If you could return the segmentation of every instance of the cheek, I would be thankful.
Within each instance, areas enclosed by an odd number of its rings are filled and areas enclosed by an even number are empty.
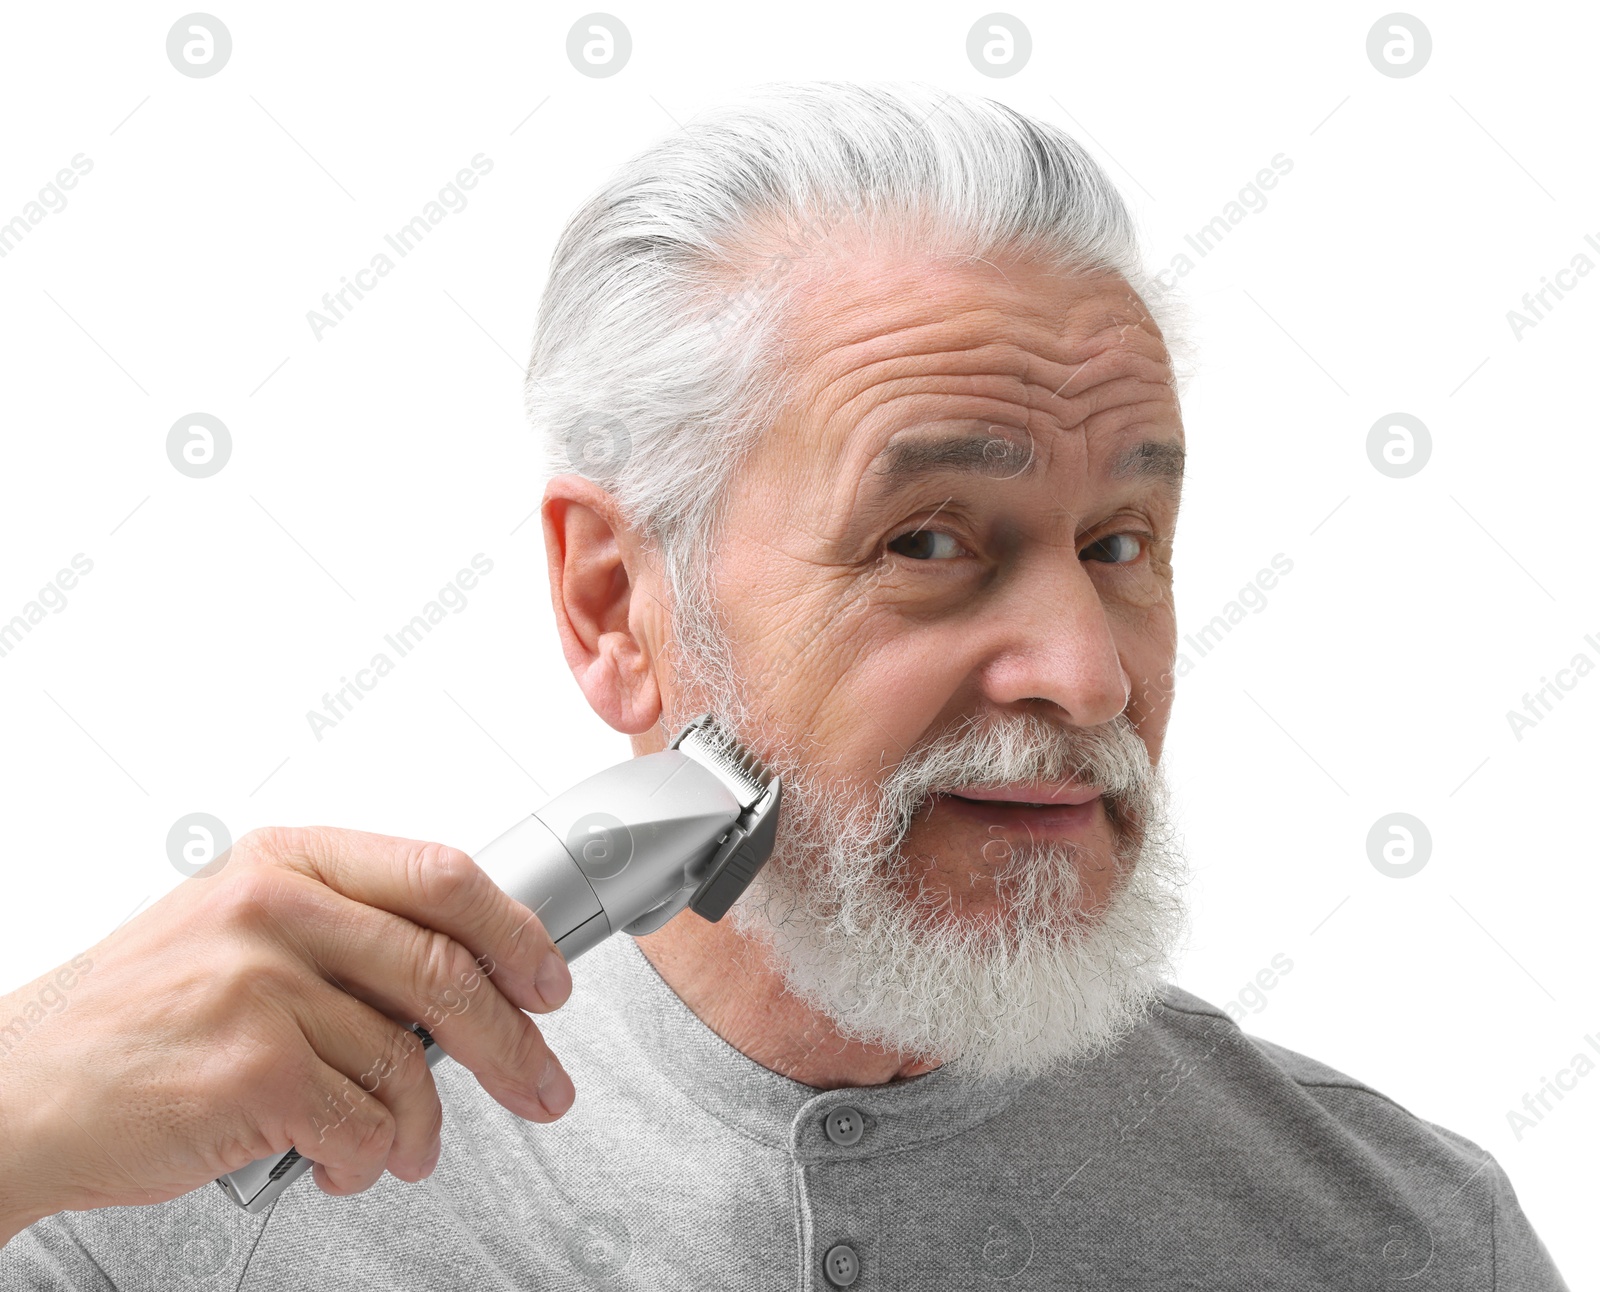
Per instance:
[[[825,747],[838,750],[862,776],[875,780],[883,767],[894,765],[943,717],[968,675],[956,639],[935,631],[900,632],[880,637],[858,623],[853,634],[817,663],[824,673],[810,680],[820,697],[812,730]]]
[[[1171,598],[1167,598],[1116,618],[1113,623],[1113,632],[1124,667],[1132,684],[1132,693],[1126,714],[1145,740],[1153,761],[1158,758],[1172,706],[1177,678],[1177,635],[1175,611]]]
[[[735,624],[735,652],[751,705],[783,720],[793,731],[815,731],[815,720],[830,707],[830,696],[842,685],[855,664],[854,627],[821,598],[795,595],[779,606],[746,606]]]

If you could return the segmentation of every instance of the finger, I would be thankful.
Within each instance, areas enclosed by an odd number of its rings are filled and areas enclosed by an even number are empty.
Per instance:
[[[345,1193],[364,1189],[382,1175],[398,1143],[401,1172],[413,1171],[418,1158],[426,1164],[432,1152],[414,1146],[436,1141],[443,1114],[424,1056],[410,1056],[395,1034],[403,1032],[419,1044],[415,1034],[327,984],[307,966],[280,956],[228,967],[237,978],[236,997],[243,1015],[253,1020],[247,1044],[237,1045],[229,1066],[238,1089],[251,1091],[250,1108],[262,1148],[251,1153],[250,1162],[294,1148],[302,1157],[328,1166],[319,1178],[329,1192]],[[386,1077],[378,1092],[364,1089],[374,1071]]]
[[[305,1096],[287,1128],[296,1152],[315,1163],[314,1175],[326,1193],[341,1195],[362,1191],[375,1183],[384,1173],[397,1128],[393,1115],[382,1101],[364,1093],[348,1076],[316,1058],[311,1058],[303,1086]]]
[[[263,831],[268,846],[283,861],[352,900],[444,933],[485,961],[484,967],[507,998],[522,1009],[543,1013],[562,1004],[570,992],[571,979],[549,933],[531,910],[499,889],[466,853],[443,845],[357,831],[307,828]],[[555,975],[539,986],[540,969]]]
[[[365,1094],[382,1102],[393,1118],[395,1131],[385,1164],[390,1173],[410,1182],[425,1178],[437,1156],[443,1111],[421,1039],[411,1030],[319,979],[294,1004],[296,1018],[306,1039],[323,1062],[352,1081]],[[303,1155],[320,1160],[315,1152]]]
[[[261,934],[276,939],[332,985],[402,1024],[421,1023],[449,1055],[473,1071],[490,1095],[518,1116],[548,1122],[566,1111],[573,1098],[571,1082],[531,1018],[503,995],[470,950],[440,931],[420,927],[390,912],[354,901],[315,880],[284,873],[267,903],[259,903]]]

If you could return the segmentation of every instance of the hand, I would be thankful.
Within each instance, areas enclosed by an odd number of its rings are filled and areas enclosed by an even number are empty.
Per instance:
[[[295,1149],[315,1162],[314,1177],[325,1192],[338,1195],[365,1190],[387,1170],[404,1181],[425,1179],[437,1161],[443,1111],[419,1041],[408,1025],[421,1022],[502,1106],[531,1121],[550,1122],[575,1098],[571,1081],[526,1013],[556,1009],[570,994],[571,974],[533,912],[498,889],[466,853],[435,844],[322,827],[259,829],[80,957],[0,1000],[0,1020],[17,1018],[47,983],[71,981],[64,1009],[47,1014],[0,1055],[0,1133],[6,1145],[6,1170],[0,1184],[0,1241],[55,1210],[163,1203],[253,1161]]]

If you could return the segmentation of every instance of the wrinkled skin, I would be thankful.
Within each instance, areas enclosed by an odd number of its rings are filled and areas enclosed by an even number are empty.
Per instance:
[[[863,250],[814,267],[784,325],[786,404],[733,481],[713,571],[727,633],[763,728],[805,748],[844,794],[860,795],[922,739],[977,711],[1037,712],[1065,725],[1096,726],[1125,713],[1157,762],[1170,712],[1176,635],[1171,562],[1181,474],[1182,424],[1167,353],[1148,311],[1120,278],[1073,276],[1026,259],[972,264]],[[544,519],[556,618],[570,667],[594,710],[644,753],[664,747],[658,722],[688,717],[674,672],[670,596],[657,561],[602,488],[577,476],[557,476],[546,489]],[[907,1078],[939,1065],[850,1041],[788,994],[763,950],[728,927],[682,914],[639,945],[690,1008],[733,1045],[770,1068],[822,1089]],[[1006,827],[939,800],[914,823],[905,848],[908,879],[949,895],[955,919],[997,918],[982,847]],[[989,446],[976,470],[945,469],[886,485],[884,448],[954,434],[977,436]],[[1111,823],[1102,812],[1082,842],[1084,902],[1102,901],[1114,875]]]

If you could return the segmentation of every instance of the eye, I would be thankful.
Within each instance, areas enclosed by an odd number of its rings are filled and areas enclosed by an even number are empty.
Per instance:
[[[889,541],[887,545],[889,549],[909,558],[919,561],[963,555],[966,551],[953,536],[942,531],[926,529],[918,529],[901,535]]]
[[[1143,551],[1143,539],[1139,535],[1127,533],[1117,533],[1098,540],[1088,545],[1079,553],[1080,559],[1097,561],[1113,564],[1127,564],[1137,560]]]

